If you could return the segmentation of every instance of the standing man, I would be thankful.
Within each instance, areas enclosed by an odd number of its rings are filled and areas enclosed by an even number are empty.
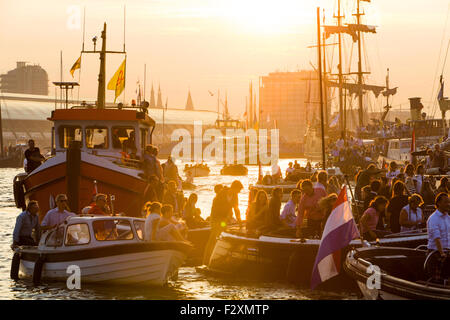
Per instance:
[[[39,217],[38,216],[39,208],[38,201],[33,200],[28,203],[26,210],[20,214],[16,219],[15,227],[13,233],[13,243],[12,247],[14,248],[21,245],[36,246],[38,242],[40,235]]]
[[[45,159],[40,153],[40,152],[39,148],[35,147],[35,142],[31,138],[28,142],[28,144],[29,148],[25,151],[24,155],[27,161],[26,168],[26,172],[29,173],[31,172],[41,165],[42,161],[46,160]]]
[[[228,191],[228,196],[227,196],[230,207],[231,205],[232,212],[230,209],[229,221],[233,219],[233,211],[236,218],[236,220],[240,225],[241,223],[241,216],[239,206],[239,202],[238,195],[243,188],[243,187],[242,183],[238,180],[234,180],[231,185],[229,190]]]
[[[302,234],[301,230],[303,225],[303,220],[306,216],[307,222],[307,226],[311,231],[315,235],[320,235],[322,222],[324,215],[318,204],[320,199],[327,195],[324,189],[320,188],[313,188],[312,180],[304,180],[301,184],[301,190],[303,195],[299,203],[298,209],[298,213],[296,221],[297,229],[297,235],[299,238]]]
[[[215,246],[217,238],[226,228],[233,215],[233,209],[237,220],[241,225],[241,220],[240,211],[238,205],[239,204],[238,197],[239,192],[243,189],[243,184],[238,180],[234,180],[229,188],[225,187],[220,191],[219,191],[213,201],[210,218],[211,228],[210,236],[205,248],[203,262],[207,266],[209,263],[210,257]]]
[[[447,193],[441,193],[436,196],[435,204],[436,206],[436,211],[429,217],[427,222],[428,242],[428,250],[431,251],[438,250],[442,258],[446,258],[447,254],[444,250],[446,249],[450,249],[450,218],[448,214],[450,209],[450,200]]]
[[[67,217],[76,215],[73,213],[68,211],[67,201],[68,201],[66,194],[58,194],[55,199],[57,207],[48,211],[43,220],[41,224],[41,230],[47,230],[52,228],[63,222]]]

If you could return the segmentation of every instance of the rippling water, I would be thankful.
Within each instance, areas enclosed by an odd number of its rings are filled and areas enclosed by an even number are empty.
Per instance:
[[[52,283],[44,283],[39,286],[33,286],[30,280],[12,281],[9,276],[12,253],[10,248],[15,219],[20,212],[15,206],[12,188],[12,179],[23,169],[0,169],[0,253],[0,299],[296,299],[300,300],[309,299],[355,299],[356,296],[343,293],[313,291],[283,282],[266,282],[218,277],[204,272],[201,268],[185,267],[180,268],[178,279],[169,283],[166,287],[160,288],[113,286],[104,286],[82,285],[81,290],[68,290],[64,284]],[[198,206],[202,211],[202,216],[208,217],[214,193],[213,188],[216,183],[230,184],[236,177],[224,176],[219,175],[221,166],[211,166],[211,173],[209,177],[194,178],[194,183],[197,187],[196,192],[198,196]],[[238,177],[245,187],[239,197],[241,213],[245,214],[248,198],[248,185],[256,183],[258,172],[258,167],[250,165],[248,177]],[[280,165],[284,172],[289,160],[281,160]],[[181,173],[184,164],[178,163]],[[270,167],[264,167],[263,172],[269,171]],[[186,197],[191,192],[185,192]]]

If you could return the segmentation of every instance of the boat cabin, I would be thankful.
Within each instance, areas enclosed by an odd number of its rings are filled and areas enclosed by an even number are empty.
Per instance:
[[[58,249],[62,250],[75,249],[82,247],[95,247],[123,243],[141,242],[144,241],[144,233],[145,219],[127,217],[87,216],[74,216],[68,218],[65,222],[61,224],[55,229],[49,231],[42,236],[39,245],[39,249]]]
[[[411,140],[410,138],[407,138],[403,139],[389,139],[388,141],[387,158],[398,161],[411,161]]]
[[[92,108],[74,107],[70,109],[57,109],[53,111],[49,120],[54,122],[52,133],[52,153],[55,154],[63,152],[69,147],[71,141],[79,141],[81,144],[81,151],[103,156],[121,157],[123,151],[131,154],[135,154],[137,158],[141,158],[146,145],[152,143],[152,134],[155,127],[155,121],[149,117],[147,113],[137,109],[131,109],[127,110],[116,108],[96,109]]]
[[[446,119],[445,122],[441,119],[427,119],[425,120],[411,120],[407,122],[410,127],[414,129],[416,137],[428,137],[435,136],[440,137],[444,136],[444,131],[446,134],[449,127],[449,123]],[[445,123],[445,128],[443,127]]]

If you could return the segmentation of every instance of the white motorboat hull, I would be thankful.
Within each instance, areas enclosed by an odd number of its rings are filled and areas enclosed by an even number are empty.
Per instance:
[[[42,280],[67,281],[68,277],[73,273],[67,272],[69,266],[74,265],[80,267],[81,277],[81,283],[135,284],[161,286],[165,284],[172,278],[177,275],[177,271],[184,261],[186,257],[184,253],[174,250],[160,250],[156,251],[141,252],[125,254],[89,259],[58,262],[50,262],[44,263],[42,271]],[[24,277],[32,277],[35,265],[34,261],[21,260],[20,269],[19,274]]]

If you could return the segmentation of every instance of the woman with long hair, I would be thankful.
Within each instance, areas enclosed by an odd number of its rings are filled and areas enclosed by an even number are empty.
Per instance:
[[[396,181],[393,187],[392,196],[389,202],[387,209],[390,224],[390,228],[393,233],[397,233],[400,232],[400,226],[399,222],[400,212],[408,203],[408,197],[405,193],[405,184],[401,181]]]
[[[421,195],[425,205],[434,205],[435,201],[435,197],[436,195],[432,188],[431,183],[429,179],[424,179],[423,181],[421,190],[420,195]]]
[[[389,202],[384,196],[378,196],[371,202],[370,206],[364,213],[360,220],[360,229],[363,239],[370,241],[374,241],[376,239],[381,235],[382,231],[377,230],[378,221],[383,212],[384,213]]]
[[[264,224],[264,214],[268,207],[268,197],[267,193],[263,190],[259,190],[256,195],[255,199],[250,207],[249,213],[246,220],[246,226],[248,231],[255,231],[259,227]]]

